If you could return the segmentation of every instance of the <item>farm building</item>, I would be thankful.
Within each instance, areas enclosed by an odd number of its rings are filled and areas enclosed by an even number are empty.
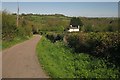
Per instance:
[[[79,32],[79,25],[77,26],[70,25],[70,27],[68,31],[69,32]]]

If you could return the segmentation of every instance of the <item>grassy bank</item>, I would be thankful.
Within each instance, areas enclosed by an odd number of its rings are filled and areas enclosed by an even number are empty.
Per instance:
[[[19,18],[19,23],[18,27],[16,24],[16,20],[17,16],[15,15],[13,15],[9,13],[6,11],[2,11],[2,36],[1,34],[2,38],[2,49],[5,49],[11,47],[11,46],[23,41],[29,39],[30,36],[31,38],[32,34],[32,29],[31,24],[32,26],[31,22],[28,21],[23,18],[19,17],[20,19]]]
[[[58,78],[58,77],[65,78],[70,78],[72,77],[73,79],[74,75],[74,68],[73,64],[74,66],[73,60],[74,62],[73,54],[71,54],[69,50],[63,45],[64,44],[60,42],[54,43],[56,44],[52,43],[44,37],[42,37],[42,38],[38,44],[37,47],[38,58],[40,62],[43,66],[43,67],[48,73],[51,77]]]
[[[43,67],[49,75],[53,78],[118,78],[119,76],[119,70],[114,64],[110,63],[109,63],[103,59],[99,59],[92,56],[88,54],[82,53],[78,54],[74,53],[71,49],[66,46],[65,46],[63,42],[58,41],[54,43],[53,43],[49,40],[44,37],[42,37],[42,38],[38,44],[37,47],[37,53],[39,61],[42,65]]]
[[[22,42],[31,38],[31,37],[22,38],[20,37],[15,37],[13,40],[9,41],[2,41],[2,48],[3,50],[12,46],[18,43]]]

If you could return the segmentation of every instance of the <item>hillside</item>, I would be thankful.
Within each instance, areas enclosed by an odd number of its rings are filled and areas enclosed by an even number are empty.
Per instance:
[[[20,16],[25,18],[23,19],[30,21],[34,23],[34,25],[32,25],[33,27],[38,29],[40,31],[63,31],[67,29],[68,28],[69,28],[70,21],[72,17],[65,16],[60,14],[50,15],[46,15],[30,14],[26,14],[26,15],[24,14],[23,16],[23,14]],[[88,32],[92,31],[95,32],[104,32],[108,31],[110,32],[117,31],[118,29],[118,19],[116,18],[91,18],[83,17],[79,17],[83,23],[85,25],[80,29],[83,31]]]

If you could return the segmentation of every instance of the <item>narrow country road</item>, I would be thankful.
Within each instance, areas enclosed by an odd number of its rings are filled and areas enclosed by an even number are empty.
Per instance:
[[[39,63],[37,57],[36,50],[36,46],[41,37],[40,35],[35,35],[33,38],[22,43],[16,45],[10,48],[3,51],[2,56],[2,77],[5,78],[48,78],[48,77],[42,69],[42,68]]]

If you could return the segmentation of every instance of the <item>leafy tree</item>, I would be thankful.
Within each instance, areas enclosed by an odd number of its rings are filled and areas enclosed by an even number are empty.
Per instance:
[[[79,26],[83,26],[83,24],[81,20],[79,19],[81,18],[73,17],[70,22],[70,25],[76,26],[75,27],[79,25]]]

